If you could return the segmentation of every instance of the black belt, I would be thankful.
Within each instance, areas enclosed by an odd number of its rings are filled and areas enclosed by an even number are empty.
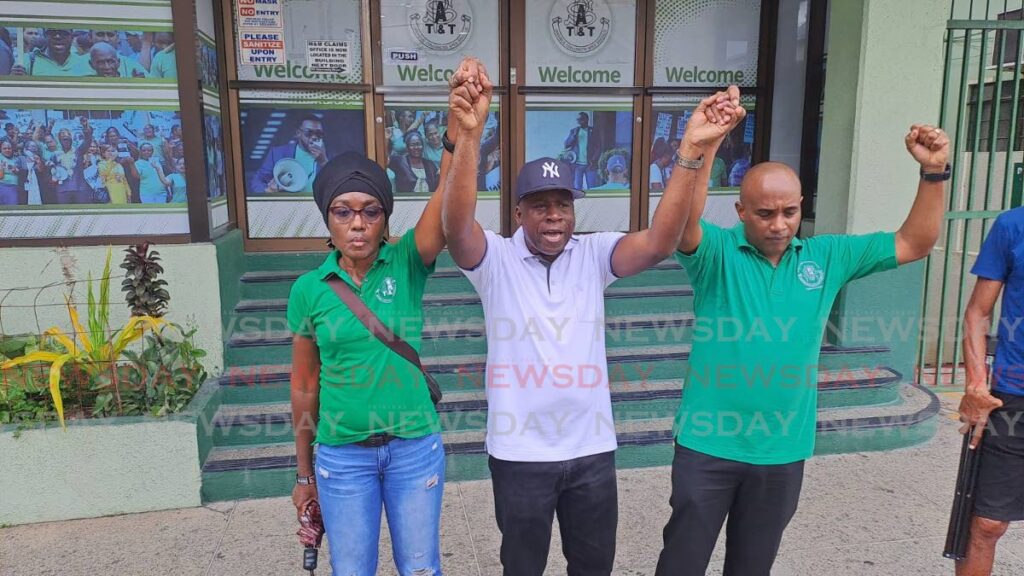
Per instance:
[[[356,442],[355,444],[363,447],[374,448],[382,446],[397,438],[396,436],[386,433],[377,433],[379,434],[374,434],[362,441]]]

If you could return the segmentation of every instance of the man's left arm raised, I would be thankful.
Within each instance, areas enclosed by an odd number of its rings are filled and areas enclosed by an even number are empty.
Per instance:
[[[941,175],[946,171],[948,163],[949,137],[940,129],[935,126],[914,124],[905,138],[905,143],[908,151],[920,165],[922,176],[918,185],[917,194],[910,212],[895,236],[897,261],[901,265],[924,258],[930,253],[939,236],[944,209],[944,181],[927,175]]]

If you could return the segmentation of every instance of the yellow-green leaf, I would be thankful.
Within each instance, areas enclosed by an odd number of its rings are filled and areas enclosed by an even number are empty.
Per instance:
[[[66,431],[66,424],[64,418],[64,410],[62,396],[59,385],[61,376],[61,369],[66,362],[74,357],[70,355],[62,355],[52,362],[50,369],[49,380],[49,388],[53,402],[61,425]]]
[[[37,362],[53,363],[63,355],[47,351],[36,351],[8,361],[0,365],[0,369],[7,369],[26,364]]]
[[[119,358],[125,347],[143,336],[142,327],[147,326],[152,330],[157,331],[165,321],[161,319],[148,316],[133,316],[119,332],[118,335],[112,344],[111,355],[112,358]]]
[[[79,336],[82,342],[82,348],[87,352],[91,353],[93,350],[93,346],[86,331],[80,322],[78,312],[74,305],[71,303],[69,298],[66,298],[67,305],[72,324],[76,334]]]
[[[78,346],[72,337],[70,338],[57,327],[52,327],[44,332],[44,336],[52,337],[60,343],[66,350],[70,354],[78,354]]]

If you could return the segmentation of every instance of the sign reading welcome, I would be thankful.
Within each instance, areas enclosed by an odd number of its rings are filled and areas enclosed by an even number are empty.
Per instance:
[[[665,86],[721,87],[731,84],[742,86],[756,86],[761,8],[761,0],[659,0],[655,6],[654,79],[656,85]]]
[[[526,5],[526,51],[527,60],[526,83],[535,85],[632,86],[634,82],[636,0],[529,0]]]

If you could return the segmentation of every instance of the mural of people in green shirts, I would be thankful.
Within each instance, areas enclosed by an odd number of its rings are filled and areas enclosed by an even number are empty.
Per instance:
[[[87,76],[93,73],[88,56],[76,53],[71,49],[73,36],[71,29],[46,28],[44,35],[47,44],[45,48],[37,48],[25,56],[25,64],[17,64],[12,67],[11,75],[52,76]]]

